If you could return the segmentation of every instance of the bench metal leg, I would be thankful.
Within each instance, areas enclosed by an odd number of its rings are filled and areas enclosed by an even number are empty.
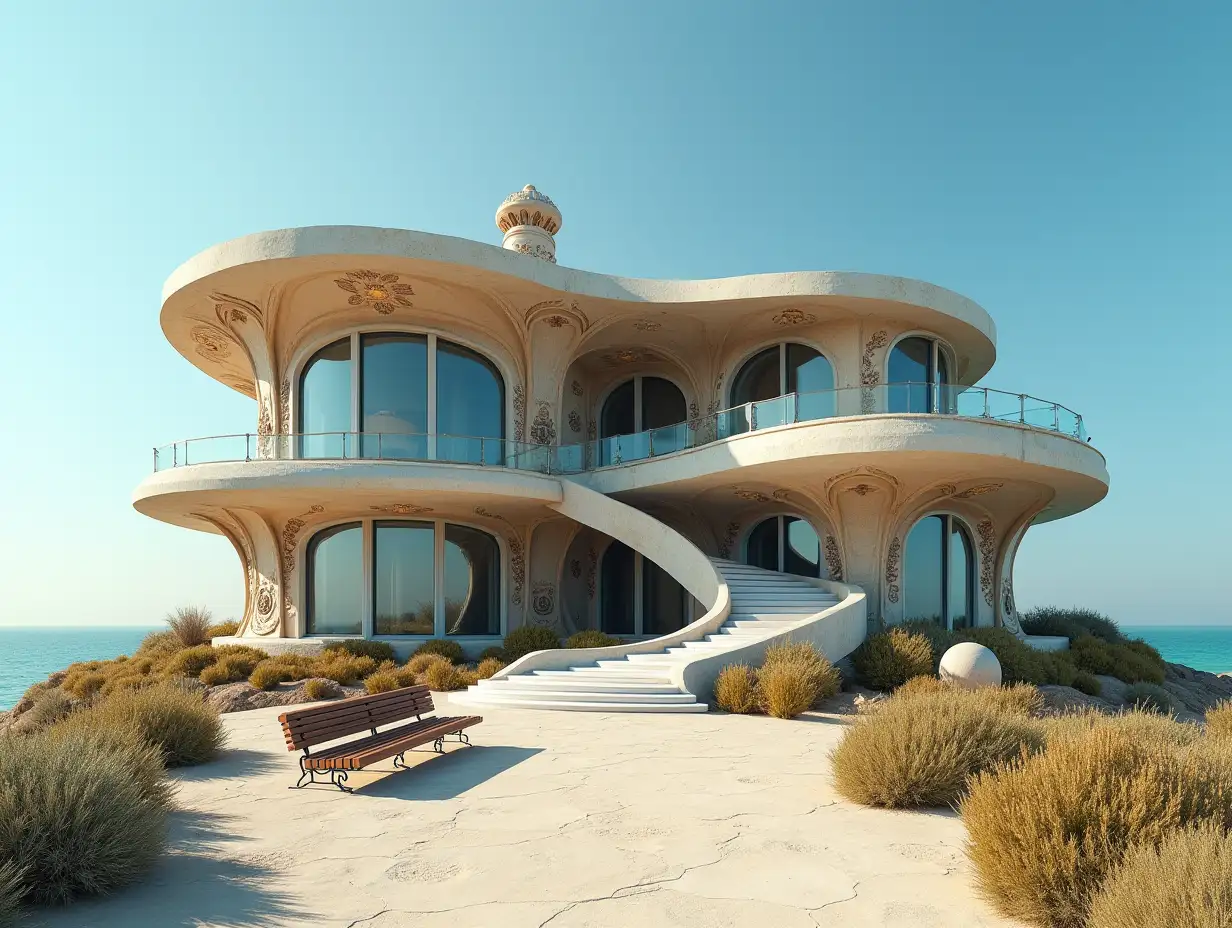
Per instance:
[[[400,753],[394,757],[393,764],[396,769],[401,769],[403,770],[410,769],[405,762],[404,753]]]
[[[466,733],[462,731],[447,733],[436,739],[433,749],[439,753],[444,753],[444,742],[448,739],[455,740],[469,747],[471,744]]]
[[[319,782],[328,783],[347,793],[353,793],[355,789],[345,785],[348,778],[348,772],[344,770],[336,770],[332,769],[324,771],[306,768],[304,764],[304,758],[300,757],[301,776],[295,785],[289,788],[302,789],[309,785],[315,785]],[[324,777],[323,781],[316,780],[318,775]]]

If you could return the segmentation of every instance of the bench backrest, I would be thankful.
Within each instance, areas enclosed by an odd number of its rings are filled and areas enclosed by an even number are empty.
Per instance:
[[[287,712],[279,716],[290,751],[308,748],[348,735],[366,732],[375,727],[408,719],[434,710],[428,686],[418,685],[373,695],[359,696],[320,706]]]

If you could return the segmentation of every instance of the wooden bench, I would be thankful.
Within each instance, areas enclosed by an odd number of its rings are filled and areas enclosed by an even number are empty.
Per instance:
[[[432,741],[437,753],[444,753],[444,739],[453,735],[461,743],[469,745],[469,739],[463,730],[482,722],[482,717],[423,717],[435,710],[428,687],[419,685],[373,695],[355,697],[324,705],[284,713],[279,716],[289,751],[303,750],[300,762],[301,776],[293,789],[315,784],[317,775],[324,776],[329,783],[348,793],[354,790],[345,785],[349,773],[393,756],[395,768],[406,769],[403,752]],[[363,737],[311,752],[317,746],[363,732],[369,733]],[[407,721],[411,722],[380,731],[379,727]]]

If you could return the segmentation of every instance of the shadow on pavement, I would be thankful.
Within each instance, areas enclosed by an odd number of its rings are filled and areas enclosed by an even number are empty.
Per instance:
[[[354,796],[374,796],[412,800],[441,800],[454,798],[541,752],[541,748],[476,745],[466,748],[454,747],[445,754],[436,756],[431,750],[408,752],[408,765],[419,759],[409,770],[395,773],[389,766],[390,775],[362,787]],[[384,766],[379,769],[369,768],[372,772],[386,772]]]

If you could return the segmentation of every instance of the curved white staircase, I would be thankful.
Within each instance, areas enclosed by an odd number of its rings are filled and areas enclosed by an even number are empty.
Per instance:
[[[672,681],[675,668],[698,657],[720,655],[775,636],[838,604],[839,597],[802,578],[715,558],[710,559],[730,587],[731,613],[717,631],[655,652],[633,653],[613,659],[591,660],[566,669],[530,671],[482,681],[452,699],[468,705],[584,711],[625,712],[705,712],[709,706]]]

